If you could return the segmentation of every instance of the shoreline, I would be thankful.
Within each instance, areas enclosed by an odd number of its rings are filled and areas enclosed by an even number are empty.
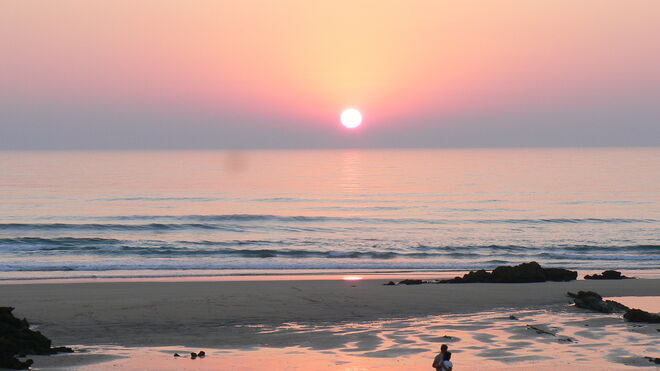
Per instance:
[[[648,279],[605,281],[583,280],[566,282],[435,284],[384,286],[386,279],[367,280],[225,281],[52,283],[0,285],[0,306],[13,306],[17,317],[26,317],[34,327],[50,338],[54,345],[73,346],[77,353],[35,357],[35,370],[141,370],[155,367],[162,370],[206,370],[223,369],[262,370],[267,363],[271,369],[281,369],[285,365],[302,369],[354,367],[358,369],[403,370],[427,368],[440,343],[448,343],[455,354],[456,364],[467,370],[529,369],[550,370],[564,367],[588,370],[623,369],[652,366],[644,356],[660,357],[655,350],[660,324],[628,324],[617,314],[594,313],[568,305],[567,291],[592,290],[606,297],[621,296],[660,297],[660,279]],[[193,361],[187,354],[204,349],[208,358]],[[546,355],[549,346],[559,351],[551,356]],[[183,357],[173,359],[172,352],[179,352]],[[548,333],[537,333],[535,328],[546,329]]]
[[[192,274],[187,271],[180,271],[186,273],[170,274],[145,274],[132,276],[111,274],[89,274],[70,277],[47,276],[35,277],[0,277],[0,285],[31,284],[59,284],[82,283],[109,283],[132,282],[215,282],[258,281],[302,281],[341,280],[350,277],[356,277],[361,280],[386,280],[419,279],[449,279],[466,274],[472,270],[449,270],[445,271],[429,270],[355,270],[327,269],[329,270],[271,271],[256,270],[252,271],[241,270],[234,272]],[[640,279],[660,279],[660,269],[644,270],[618,269],[622,274]],[[578,281],[583,281],[585,275],[601,274],[603,270],[582,270],[570,268],[569,269],[578,271]]]
[[[163,346],[185,344],[207,346],[231,344],[226,336],[221,342],[214,335],[238,325],[254,325],[288,323],[332,323],[482,312],[499,308],[537,308],[568,303],[567,291],[590,290],[605,296],[660,296],[660,280],[637,279],[633,280],[603,281],[580,280],[567,282],[513,283],[430,284],[407,286],[384,286],[387,280],[335,281],[227,281],[171,282],[126,282],[0,285],[0,305],[16,307],[15,316],[26,317],[57,344],[115,344],[129,346]]]

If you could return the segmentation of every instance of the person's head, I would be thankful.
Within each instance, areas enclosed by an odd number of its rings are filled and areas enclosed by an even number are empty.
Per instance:
[[[449,361],[451,358],[451,352],[447,351],[445,351],[443,356],[443,360]]]
[[[442,344],[440,349],[442,353],[444,353],[448,351],[448,345],[446,344]]]

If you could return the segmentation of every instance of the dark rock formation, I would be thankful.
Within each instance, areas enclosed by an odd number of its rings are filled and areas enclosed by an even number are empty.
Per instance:
[[[572,280],[576,280],[578,275],[577,271],[573,271],[561,268],[543,268],[544,275],[547,281],[561,282],[571,281]]]
[[[412,279],[407,279],[399,282],[399,284],[410,285],[418,285],[426,282],[422,281],[424,280]]]
[[[197,358],[197,354],[194,352],[192,352],[190,353],[191,359],[195,359]]]
[[[611,280],[630,279],[634,279],[634,277],[629,277],[621,274],[621,272],[612,270],[607,270],[602,272],[602,274],[586,275],[585,274],[584,279],[597,280]]]
[[[25,319],[20,320],[12,315],[13,307],[0,307],[0,368],[19,369],[28,369],[33,362],[31,359],[25,361],[21,361],[15,356],[19,355],[23,356],[28,354],[41,355],[48,355],[63,352],[73,352],[72,348],[62,347],[51,348],[51,340],[39,332],[30,330],[28,321]]]
[[[591,291],[579,291],[577,294],[569,292],[566,294],[573,299],[576,306],[585,309],[587,309],[603,313],[625,312],[630,309],[628,307],[615,301],[607,300],[604,301],[600,295]]]
[[[397,285],[392,281],[387,282],[389,283],[383,284],[389,286]]]
[[[484,270],[472,271],[466,274],[462,277],[456,277],[452,279],[439,281],[441,283],[473,283],[477,282],[498,283],[521,283],[534,282],[557,281],[568,281],[577,279],[577,272],[559,268],[542,268],[537,262],[521,263],[516,266],[499,266],[490,273]]]
[[[205,357],[206,353],[205,355],[205,351],[201,350],[203,351],[199,351],[198,353],[198,357],[202,357],[201,358]]]
[[[656,357],[652,357],[646,356],[648,357],[645,357],[649,362],[657,364],[660,364],[660,358]]]
[[[652,313],[647,312],[639,309],[629,309],[624,315],[624,319],[630,322],[656,323],[660,323],[660,315]]]
[[[441,283],[469,283],[488,282],[492,282],[492,274],[482,269],[477,271],[471,271],[461,277],[456,277],[452,279],[438,281]]]
[[[177,353],[174,353],[173,357],[179,357],[181,356]]]

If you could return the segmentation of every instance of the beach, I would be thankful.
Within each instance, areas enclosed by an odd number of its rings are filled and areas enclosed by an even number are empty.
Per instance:
[[[118,151],[6,152],[0,154],[4,184],[0,200],[0,306],[10,306],[57,345],[73,347],[75,353],[33,357],[35,370],[312,370],[426,370],[442,343],[449,343],[457,370],[545,369],[616,370],[656,366],[644,357],[658,357],[658,326],[626,323],[620,314],[593,313],[570,305],[567,291],[592,290],[606,297],[648,298],[655,303],[660,295],[657,177],[658,148],[536,149],[507,149],[304,151],[199,151],[127,152]],[[534,261],[547,268],[578,270],[578,278],[613,268],[638,280],[552,282],[520,284],[461,284],[383,285],[405,279],[446,279],[471,271]],[[189,354],[202,350],[208,355],[194,361]],[[239,169],[225,164],[238,158],[244,166]],[[610,179],[637,179],[629,183]]]
[[[414,371],[577,370],[581,371],[660,369],[660,42],[660,1],[302,1],[2,0],[0,4],[0,368],[40,371],[268,371]]]
[[[338,352],[327,362],[342,360],[359,364],[369,369],[382,369],[393,361],[404,362],[403,367],[421,367],[443,343],[450,343],[461,369],[473,369],[484,362],[492,369],[509,365],[520,367],[552,367],[558,361],[590,367],[620,367],[653,366],[643,356],[657,357],[658,325],[632,325],[623,321],[619,315],[593,313],[570,306],[566,291],[593,290],[606,297],[623,296],[660,296],[660,279],[553,282],[514,284],[432,284],[386,286],[384,280],[342,280],[194,282],[112,282],[0,285],[1,305],[14,305],[16,317],[25,317],[57,345],[68,345],[96,353],[124,354],[124,369],[133,369],[141,356],[152,362],[165,362],[162,367],[180,367],[172,361],[173,349],[206,349],[209,355],[204,361],[210,367],[230,367],[235,361],[235,369],[261,369],[240,357],[255,359],[269,355],[293,369],[305,363],[287,354],[296,348],[299,354],[327,357],[329,352]],[[48,367],[74,355],[39,357],[37,367]],[[625,344],[605,344],[601,341],[589,342],[605,335],[619,337]],[[534,353],[549,345],[561,347],[562,352],[547,356]],[[539,334],[527,326],[550,329],[555,335]],[[631,348],[617,359],[611,349]],[[498,361],[498,348],[508,356]],[[205,369],[200,361],[191,369]],[[108,346],[121,347],[112,351]]]

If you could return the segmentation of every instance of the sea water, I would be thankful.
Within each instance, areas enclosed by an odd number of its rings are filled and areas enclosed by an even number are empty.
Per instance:
[[[458,271],[533,261],[549,266],[583,270],[621,269],[657,271],[660,267],[660,148],[596,148],[592,149],[323,150],[293,151],[154,151],[0,152],[0,280],[51,278],[175,276],[294,273],[299,272],[375,272]]]

